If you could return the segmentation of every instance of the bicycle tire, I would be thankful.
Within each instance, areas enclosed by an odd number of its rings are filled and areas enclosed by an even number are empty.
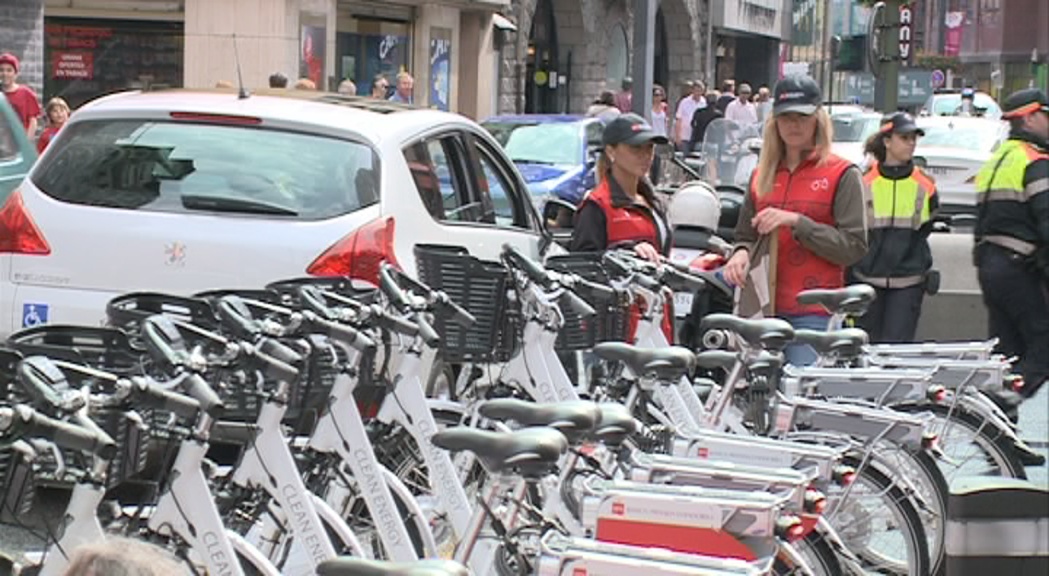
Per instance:
[[[813,576],[840,576],[844,573],[841,564],[831,545],[816,530],[808,534],[801,540],[793,544],[798,553],[802,555],[812,569]],[[787,576],[793,574],[795,569],[786,558],[780,552],[775,561],[771,572],[772,576]]]
[[[859,467],[860,460],[850,455],[843,459],[844,464],[855,468],[859,471],[852,485],[867,485],[874,488],[874,493],[879,495],[880,505],[889,509],[902,536],[907,550],[906,566],[899,576],[931,576],[931,560],[928,547],[928,542],[920,516],[907,494],[885,474],[875,467],[869,466]],[[837,514],[827,517],[844,541],[849,544],[847,526],[834,521]],[[863,560],[873,563],[870,552],[850,546],[851,551]],[[826,495],[832,501],[829,508],[837,512],[840,508],[834,500],[837,492],[831,492]],[[877,572],[891,574],[897,572],[885,571],[885,567],[879,567]]]
[[[1027,479],[1026,471],[1015,450],[1009,437],[992,426],[985,426],[977,416],[957,406],[952,412],[950,407],[937,404],[920,405],[914,404],[893,406],[894,410],[912,413],[931,412],[938,418],[949,421],[952,425],[959,425],[969,430],[977,441],[976,445],[985,452],[986,457],[997,464],[999,476],[1010,478]],[[945,476],[949,480],[952,476],[940,466]],[[943,439],[941,438],[941,448],[943,448]]]

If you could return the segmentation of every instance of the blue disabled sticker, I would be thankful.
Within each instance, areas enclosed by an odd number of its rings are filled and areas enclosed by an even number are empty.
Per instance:
[[[23,303],[22,327],[26,328],[40,325],[48,323],[49,311],[49,307],[47,304],[33,303]]]

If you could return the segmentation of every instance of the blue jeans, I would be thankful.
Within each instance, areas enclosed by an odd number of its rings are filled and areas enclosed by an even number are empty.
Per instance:
[[[808,366],[814,364],[818,358],[816,351],[811,346],[804,344],[789,344],[784,351],[786,362],[791,365],[798,366]],[[803,315],[799,316],[781,316],[796,329],[804,329],[822,331],[826,331],[829,320],[829,316],[821,315]]]

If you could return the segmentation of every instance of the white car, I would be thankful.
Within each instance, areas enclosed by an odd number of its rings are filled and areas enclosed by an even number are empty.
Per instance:
[[[381,259],[395,259],[406,272],[416,273],[412,247],[418,243],[456,244],[485,259],[497,259],[503,243],[510,243],[532,257],[540,257],[547,243],[523,181],[496,141],[484,129],[462,116],[366,99],[303,91],[260,92],[241,99],[234,93],[176,90],[150,93],[129,92],[103,98],[77,111],[0,213],[0,335],[41,323],[97,324],[105,320],[105,303],[115,296],[130,291],[161,291],[180,294],[223,288],[259,288],[274,280],[311,275],[342,275],[374,279]]]
[[[832,152],[858,166],[863,166],[865,162],[864,145],[868,137],[878,130],[882,117],[881,113],[865,111],[867,112],[834,113],[832,117],[833,131]]]
[[[960,91],[941,91],[930,96],[919,112],[920,116],[955,116],[958,112],[962,100]],[[983,117],[996,120],[1000,119],[1002,115],[1001,108],[991,95],[978,91],[973,94],[973,106],[983,111]]]
[[[925,169],[935,180],[943,214],[974,213],[976,205],[976,176],[981,168],[990,158],[995,150],[1008,136],[1009,127],[1006,122],[985,118],[932,116],[916,118],[916,124],[925,131],[925,136],[919,139],[915,151],[915,156],[925,159]]]

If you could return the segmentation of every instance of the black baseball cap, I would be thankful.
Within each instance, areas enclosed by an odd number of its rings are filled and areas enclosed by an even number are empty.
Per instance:
[[[1047,100],[1045,93],[1038,89],[1032,88],[1028,88],[1012,93],[1006,100],[1004,105],[1003,118],[1008,119],[1022,117],[1038,111],[1049,113],[1049,100]]]
[[[650,142],[657,144],[665,144],[669,142],[668,138],[656,133],[648,122],[639,115],[631,113],[625,113],[614,118],[605,126],[602,139],[603,146],[623,144],[632,145],[640,145]]]
[[[913,117],[909,114],[902,112],[898,112],[882,118],[880,126],[880,132],[885,133],[908,134],[915,133],[921,136],[925,135],[924,131],[917,125]]]
[[[773,109],[774,115],[789,113],[797,113],[807,115],[814,114],[823,102],[819,85],[809,76],[796,74],[787,76],[776,83],[773,95]]]

